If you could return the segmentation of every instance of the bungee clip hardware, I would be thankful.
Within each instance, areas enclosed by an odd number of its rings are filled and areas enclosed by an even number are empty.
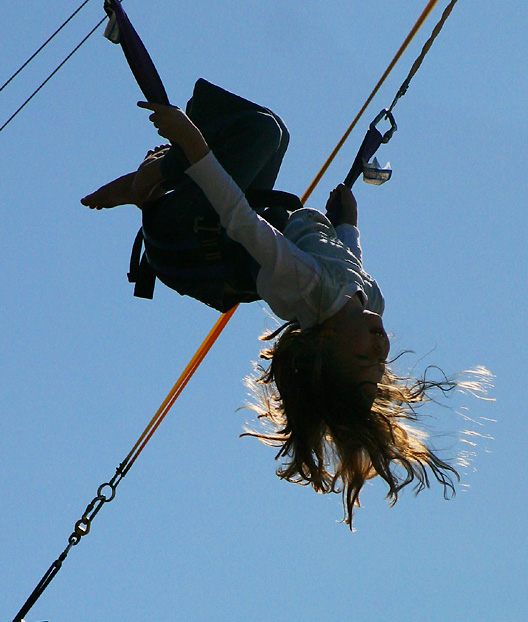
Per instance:
[[[376,150],[381,143],[387,144],[397,129],[397,125],[391,112],[387,109],[383,109],[372,122],[369,127],[368,136],[370,132],[373,137],[373,146],[377,144]],[[370,162],[362,154],[362,158],[363,180],[367,183],[374,185],[380,185],[391,179],[392,172],[389,161],[385,167],[381,167],[376,157]],[[376,127],[385,117],[390,123],[390,128],[382,135]]]
[[[380,185],[391,179],[392,171],[388,162],[384,168],[380,167],[378,160],[374,156],[381,144],[387,144],[397,129],[397,125],[391,112],[384,108],[370,124],[366,134],[353,163],[351,168],[344,181],[344,185],[350,189],[362,174],[365,182],[374,185]],[[336,198],[331,205],[327,205],[326,215],[334,226],[338,225],[342,207],[340,200]],[[383,135],[376,127],[384,118],[388,120],[390,124],[389,128]]]
[[[397,125],[391,112],[387,109],[383,109],[370,124],[364,139],[361,145],[351,168],[343,183],[350,189],[361,174],[363,174],[364,180],[371,184],[380,185],[389,179],[392,173],[389,163],[385,168],[381,168],[376,158],[371,160],[381,144],[387,144],[397,129]],[[383,134],[377,129],[377,125],[385,118],[391,123],[389,129]]]

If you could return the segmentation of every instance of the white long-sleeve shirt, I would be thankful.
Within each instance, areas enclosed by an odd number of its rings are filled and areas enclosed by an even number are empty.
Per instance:
[[[384,308],[384,300],[376,281],[363,270],[359,231],[356,227],[346,224],[334,228],[326,217],[316,209],[304,208],[293,212],[283,233],[278,231],[251,208],[241,190],[219,164],[211,151],[204,158],[185,171],[203,191],[218,214],[222,225],[230,238],[242,244],[260,266],[256,282],[257,292],[268,304],[273,312],[284,320],[298,320],[302,331],[323,322],[339,311],[354,294],[359,293],[365,307],[382,315]]]

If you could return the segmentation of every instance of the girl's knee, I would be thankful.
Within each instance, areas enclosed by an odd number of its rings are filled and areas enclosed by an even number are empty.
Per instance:
[[[282,144],[287,143],[289,138],[286,128],[282,128],[274,117],[270,114],[262,112],[256,112],[253,122],[257,137],[260,143],[272,152],[278,151]]]

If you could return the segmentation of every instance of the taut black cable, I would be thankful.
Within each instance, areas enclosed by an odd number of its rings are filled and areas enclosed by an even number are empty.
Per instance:
[[[22,110],[52,78],[73,55],[91,36],[103,23],[107,18],[106,16],[97,23],[97,24],[83,39],[66,57],[39,86],[7,120],[0,128],[0,133]]]
[[[90,0],[85,0],[63,23],[27,60],[0,88],[0,92],[33,60],[53,39],[75,16]]]

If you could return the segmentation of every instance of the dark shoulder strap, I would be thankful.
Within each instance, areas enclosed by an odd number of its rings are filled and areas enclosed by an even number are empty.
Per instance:
[[[248,189],[245,193],[246,198],[252,208],[256,209],[270,207],[280,207],[289,212],[295,211],[304,207],[300,200],[296,195],[283,191],[263,189]]]

